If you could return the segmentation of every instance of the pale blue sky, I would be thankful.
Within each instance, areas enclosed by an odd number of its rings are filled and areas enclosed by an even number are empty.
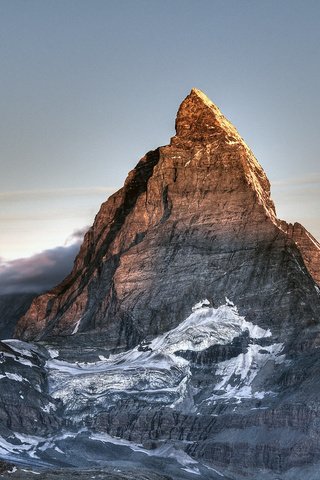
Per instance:
[[[109,0],[0,0],[0,146],[0,257],[10,259],[29,255],[62,244],[73,231],[92,222],[101,202],[116,188],[121,186],[127,173],[146,151],[167,143],[174,132],[174,121],[178,106],[193,86],[202,89],[235,125],[253,151],[269,177],[279,216],[291,221],[300,221],[320,239],[319,201],[320,197],[319,128],[320,38],[320,2],[316,0]]]

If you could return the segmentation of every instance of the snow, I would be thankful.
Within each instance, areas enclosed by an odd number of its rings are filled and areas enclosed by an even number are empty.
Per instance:
[[[212,376],[217,381],[205,402],[211,403],[219,401],[240,403],[243,399],[262,399],[273,392],[256,391],[253,385],[255,378],[268,362],[276,364],[283,362],[286,357],[281,354],[284,344],[277,343],[271,344],[271,331],[260,327],[248,321],[240,314],[232,301],[226,298],[226,304],[216,308],[211,307],[209,300],[203,298],[194,305],[189,316],[176,327],[163,334],[128,351],[108,356],[99,355],[99,360],[91,362],[70,362],[58,359],[59,351],[52,348],[48,350],[50,356],[45,365],[48,372],[49,391],[53,398],[62,399],[67,415],[71,412],[80,420],[82,415],[88,415],[89,408],[102,408],[114,404],[124,395],[133,395],[137,398],[166,405],[170,408],[195,408],[193,401],[193,391],[190,385],[191,371],[190,361],[180,356],[179,351],[203,351],[214,345],[227,345],[244,333],[251,338],[246,351],[235,357],[212,366]],[[126,446],[145,454],[176,459],[185,471],[196,475],[200,474],[196,462],[183,451],[171,445],[165,445],[153,450],[147,450],[131,442],[100,433],[88,433],[92,440]],[[18,455],[24,452],[31,457],[36,458],[38,453],[51,447],[61,454],[65,453],[55,444],[60,440],[75,436],[74,432],[64,432],[63,434],[46,439],[40,437],[24,436],[15,432],[14,441],[20,441],[20,445],[13,445],[0,437],[0,454],[6,455],[9,453]],[[27,357],[32,348],[27,348],[24,342],[14,342],[15,350]],[[15,373],[4,372],[0,377],[22,382],[28,380]],[[41,409],[47,413],[56,408],[55,404],[44,401]],[[269,339],[263,347],[259,345],[259,339]],[[76,323],[73,334],[77,331],[81,320]],[[30,360],[23,358],[23,362]]]
[[[18,440],[22,443],[18,445],[10,443],[2,437],[0,435],[0,455],[4,455],[4,459],[8,453],[13,454],[20,454],[25,451],[29,453],[33,450],[35,445],[38,445],[39,442],[44,440],[40,437],[26,436],[22,434],[14,432],[12,438],[14,441]]]
[[[40,475],[41,473],[42,472],[38,472],[31,470],[22,469],[20,470],[27,473],[31,473],[36,475]]]
[[[13,470],[8,470],[7,474],[8,473],[11,474],[16,472],[17,471],[17,467],[14,466],[12,469]]]
[[[276,363],[281,363],[284,359],[285,355],[279,355],[283,347],[282,343],[267,346],[262,348],[260,345],[254,344],[249,345],[246,353],[240,353],[237,357],[218,363],[215,374],[222,378],[215,386],[215,393],[207,400],[212,401],[219,399],[235,399],[239,401],[250,398],[261,399],[272,392],[253,392],[251,386],[253,381],[261,369],[265,366],[267,362],[272,361]]]
[[[28,381],[21,376],[21,375],[13,373],[5,372],[5,374],[8,379],[20,382],[23,382],[24,380]]]
[[[26,359],[20,357],[20,358],[14,360],[23,365],[24,365],[32,367],[34,367],[34,366],[30,360]]]
[[[209,300],[205,299],[202,300],[194,305],[192,308],[192,310],[193,312],[204,307],[210,307],[210,303]]]
[[[223,474],[214,468],[210,467],[206,465],[204,465],[206,468],[210,470],[215,472],[217,474],[222,477],[224,477],[224,474]]]
[[[236,308],[225,305],[216,308],[208,308],[207,303],[205,307],[198,307],[208,300],[203,300],[193,307],[194,311],[186,320],[181,323],[174,329],[158,337],[151,342],[150,346],[153,351],[163,352],[169,354],[176,352],[180,350],[202,351],[215,344],[228,344],[236,337],[242,334],[243,332],[248,331],[251,337],[257,339],[271,336],[270,330],[263,329],[258,326],[246,321],[243,317],[239,315]]]
[[[78,332],[81,320],[81,317],[76,323],[72,332],[72,335],[77,333]]]
[[[227,304],[216,308],[210,307],[210,302],[205,298],[195,304],[189,317],[173,329],[157,337],[148,344],[144,344],[145,349],[137,347],[122,353],[111,355],[107,358],[100,354],[98,361],[88,363],[84,362],[69,362],[52,358],[47,361],[46,367],[49,371],[49,389],[52,396],[63,401],[67,409],[78,411],[85,408],[94,401],[96,406],[103,405],[107,398],[117,400],[119,394],[134,395],[143,400],[152,397],[152,401],[166,404],[171,408],[175,408],[189,397],[189,380],[191,376],[190,362],[178,355],[178,351],[202,351],[216,344],[225,345],[231,343],[233,339],[247,332],[252,339],[266,338],[271,336],[271,332],[245,320],[231,301],[226,298]],[[251,345],[247,353],[236,359],[231,359],[229,365],[218,365],[218,375],[223,377],[216,389],[225,389],[226,398],[235,395],[246,398],[251,396],[251,382],[253,357],[259,354],[252,349],[261,347]],[[241,378],[243,384],[240,391],[231,391],[227,385],[232,375],[238,375],[240,369],[247,379]],[[256,398],[262,398],[263,393],[255,392]]]
[[[57,358],[59,355],[59,350],[50,348],[48,348],[48,352],[51,358],[54,359],[52,358]]]
[[[15,351],[25,356],[32,357],[32,351],[33,345],[16,339],[7,339],[1,341]]]
[[[42,407],[42,411],[46,412],[44,413],[49,413],[53,410],[56,410],[56,408],[55,404],[54,404],[50,402],[48,404]]]
[[[167,444],[157,448],[149,450],[144,448],[139,444],[119,438],[113,437],[106,433],[91,433],[90,436],[91,439],[100,441],[103,443],[111,443],[115,445],[127,446],[134,451],[145,454],[149,456],[154,456],[164,458],[170,458],[175,459],[180,465],[191,470],[185,470],[193,473],[200,474],[199,470],[194,466],[198,464],[198,462],[192,458],[186,453],[182,450],[178,449],[173,445]]]

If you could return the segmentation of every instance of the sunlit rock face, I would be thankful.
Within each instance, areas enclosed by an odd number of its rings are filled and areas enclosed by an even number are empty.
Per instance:
[[[297,234],[297,229],[277,220],[273,203],[270,197],[270,185],[263,170],[235,128],[202,92],[194,88],[180,106],[176,121],[176,134],[168,145],[148,153],[129,174],[123,188],[109,198],[101,207],[93,226],[87,233],[73,270],[64,282],[48,293],[37,298],[19,324],[15,335],[25,339],[45,338],[49,336],[103,330],[108,346],[132,347],[148,335],[155,335],[177,325],[190,311],[192,305],[202,296],[210,298],[214,305],[221,305],[226,295],[236,302],[241,313],[263,325],[271,321],[275,324],[275,332],[289,332],[298,320],[301,325],[315,323],[319,316],[318,293],[314,287],[314,280],[319,282],[319,245],[315,242],[311,244],[309,234],[302,229]]]
[[[317,480],[320,463],[320,389],[319,385],[320,307],[320,246],[300,224],[290,225],[277,219],[266,176],[253,154],[232,125],[201,91],[194,89],[180,106],[176,121],[176,134],[168,145],[148,153],[129,174],[124,186],[102,205],[92,228],[87,233],[71,274],[52,291],[35,299],[16,329],[16,337],[43,341],[34,345],[15,340],[3,341],[0,347],[0,399],[3,413],[0,434],[0,458],[23,461],[33,467],[108,468],[117,479],[136,477],[137,468],[147,479],[186,480],[196,478],[215,480],[223,475],[226,479],[285,480]]]

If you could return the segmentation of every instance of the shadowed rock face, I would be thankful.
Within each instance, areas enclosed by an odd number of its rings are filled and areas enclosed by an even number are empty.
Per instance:
[[[108,346],[122,346],[128,348],[136,344],[148,335],[155,335],[176,325],[189,313],[192,305],[202,297],[211,298],[215,305],[221,304],[226,296],[230,297],[244,314],[262,325],[272,322],[279,333],[292,329],[294,323],[313,324],[319,316],[318,294],[312,283],[320,280],[319,245],[302,227],[292,226],[277,220],[273,203],[270,197],[270,186],[263,170],[234,127],[201,91],[194,89],[181,105],[176,120],[176,134],[169,145],[148,153],[129,174],[123,188],[113,195],[102,205],[92,228],[87,233],[71,274],[52,291],[37,298],[16,328],[16,336],[25,339],[35,339],[101,329],[107,333]]]
[[[319,245],[302,227],[292,226],[277,220],[273,203],[270,197],[270,185],[263,170],[237,131],[212,102],[199,90],[193,89],[180,106],[176,121],[176,134],[169,145],[148,153],[129,174],[123,187],[102,205],[93,226],[87,233],[71,274],[58,286],[50,292],[37,298],[16,328],[16,336],[25,339],[36,339],[79,332],[104,330],[107,334],[108,346],[122,346],[128,348],[136,344],[148,335],[155,335],[176,325],[189,313],[192,305],[202,297],[208,297],[218,306],[227,295],[237,304],[241,312],[263,325],[272,322],[278,332],[290,330],[295,323],[313,324],[319,316],[318,295],[313,285],[314,280],[320,282]]]
[[[38,295],[35,293],[14,293],[10,294],[0,295],[0,339],[11,338],[14,332],[15,327],[18,321],[26,312],[29,308],[33,299]]]
[[[236,130],[202,92],[194,88],[179,108],[176,123],[176,134],[169,145],[148,153],[129,174],[124,186],[104,203],[85,239],[70,275],[52,291],[37,298],[17,326],[16,335],[24,339],[44,339],[46,344],[31,345],[17,340],[3,341],[0,362],[0,380],[7,387],[0,390],[3,419],[0,440],[3,458],[10,459],[6,451],[35,465],[35,461],[51,466],[86,468],[120,463],[126,469],[140,466],[153,472],[150,478],[187,478],[216,479],[223,475],[231,479],[279,480],[318,479],[320,459],[320,360],[319,356],[320,336],[320,245],[300,224],[289,225],[277,219],[268,181],[262,169]],[[30,385],[34,389],[25,402]]]

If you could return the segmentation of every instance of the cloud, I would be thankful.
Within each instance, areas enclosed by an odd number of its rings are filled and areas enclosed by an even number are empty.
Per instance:
[[[0,258],[0,295],[14,293],[22,293],[31,292],[40,293],[48,290],[63,280],[64,277],[69,274],[72,268],[75,257],[77,254],[84,234],[87,228],[83,228],[74,232],[67,240],[66,245],[43,251],[28,258],[23,258],[7,261]]]
[[[85,226],[85,227],[76,230],[66,239],[65,246],[68,246],[73,244],[82,242],[83,239],[85,234],[89,229],[90,228],[89,226]]]
[[[111,194],[115,192],[116,188],[112,187],[80,187],[78,188],[66,188],[44,189],[22,190],[10,191],[4,192],[0,192],[0,200],[3,201],[23,200],[29,198],[47,197],[66,196],[87,196],[105,194]]]

